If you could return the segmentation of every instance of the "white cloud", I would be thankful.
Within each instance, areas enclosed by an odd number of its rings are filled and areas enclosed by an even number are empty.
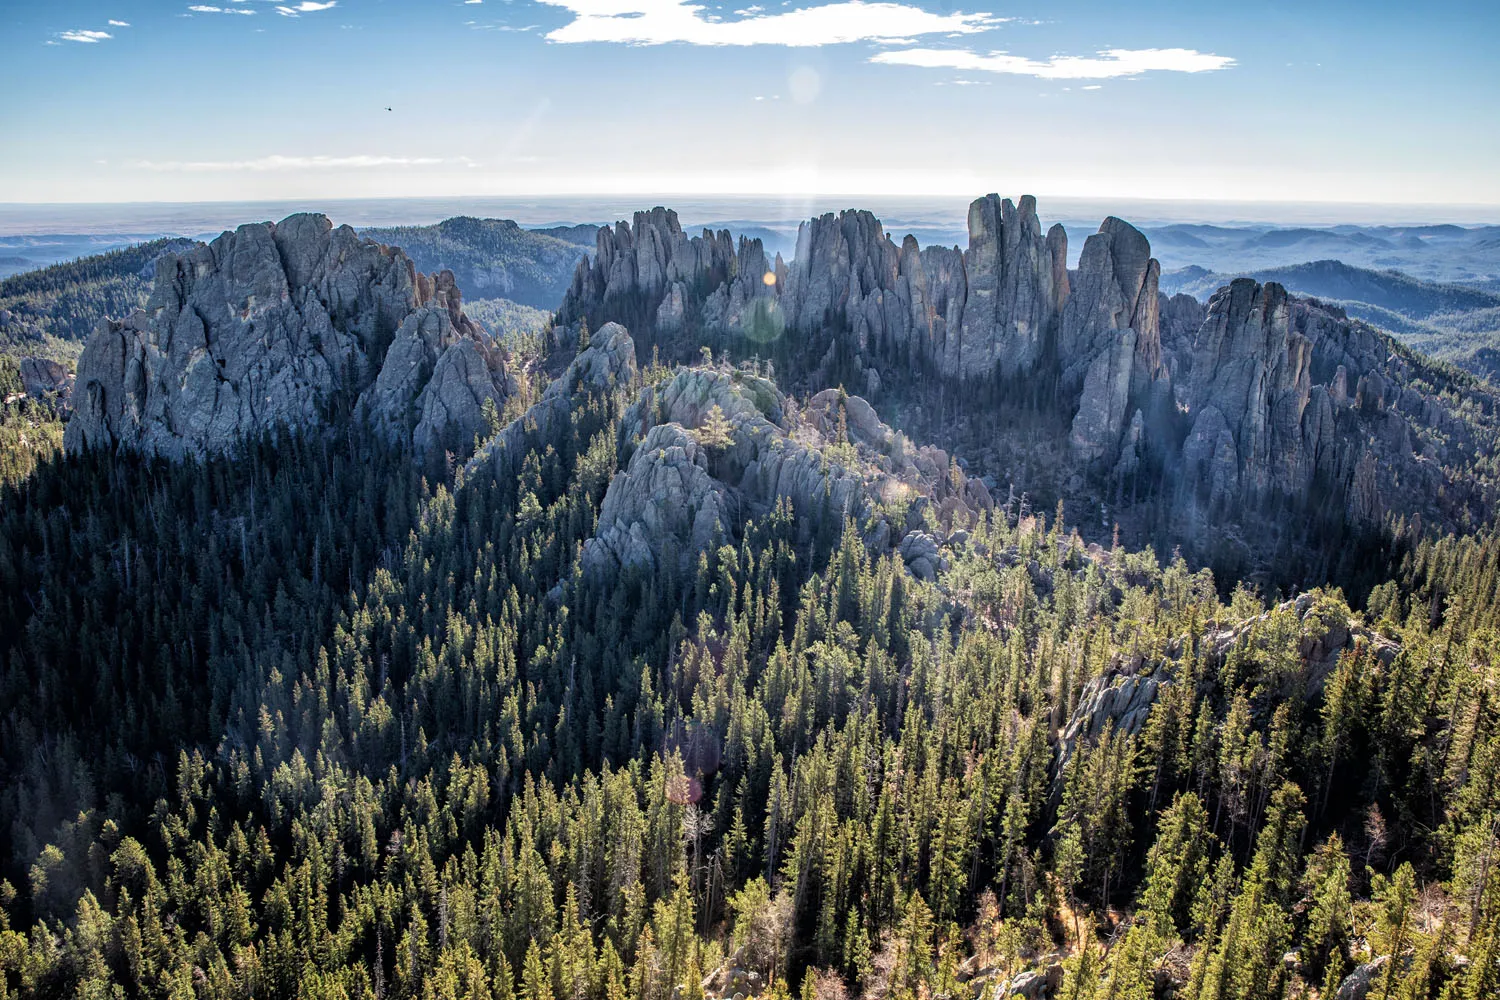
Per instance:
[[[194,12],[212,14],[247,15],[253,15],[256,13],[253,9],[233,8],[223,8],[215,6],[205,5],[191,5],[188,9]]]
[[[927,49],[920,48],[877,53],[870,61],[877,63],[1031,76],[1044,79],[1102,79],[1133,76],[1154,71],[1195,73],[1219,70],[1235,65],[1234,58],[1180,48],[1127,50],[1123,49],[1104,50],[1091,57],[1055,56],[1045,60],[1037,60],[1001,52],[982,54],[968,49]]]
[[[678,42],[709,46],[779,45],[793,48],[864,41],[895,42],[932,34],[970,34],[990,28],[1001,21],[984,13],[939,14],[901,3],[851,0],[731,20],[704,17],[704,7],[685,0],[538,0],[543,3],[567,9],[575,15],[574,20],[544,36],[560,43],[608,42],[649,45]]]
[[[107,32],[95,30],[71,30],[58,33],[57,37],[65,41],[75,42],[87,44],[96,44],[101,41],[110,39],[114,36]]]
[[[295,6],[279,5],[274,9],[281,15],[289,17],[297,17],[304,13],[308,13],[327,10],[337,6],[337,0],[327,0],[327,2],[315,2],[315,0],[305,0]]]
[[[111,26],[118,27],[131,27],[130,23],[121,20],[109,19],[107,23]]]
[[[467,157],[459,157],[456,161],[427,157],[405,157],[378,155],[331,156],[293,156],[271,155],[254,159],[227,161],[159,161],[139,160],[126,162],[129,168],[161,172],[214,173],[231,172],[261,172],[336,169],[364,169],[382,167],[432,166],[449,162],[456,162],[473,165]]]

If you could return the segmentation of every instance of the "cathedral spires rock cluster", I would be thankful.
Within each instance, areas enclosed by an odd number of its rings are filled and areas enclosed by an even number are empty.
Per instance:
[[[1044,230],[1032,196],[1013,202],[991,194],[973,201],[968,212],[969,247],[922,246],[909,234],[897,245],[872,213],[856,209],[822,215],[801,224],[792,261],[767,260],[759,241],[733,242],[728,231],[686,238],[673,212],[659,208],[599,232],[596,259],[582,262],[559,316],[564,322],[621,320],[639,336],[686,360],[705,339],[745,338],[746,353],[759,353],[768,337],[785,337],[822,365],[802,376],[811,388],[835,383],[829,366],[839,354],[875,392],[913,370],[932,372],[942,380],[1036,397],[1067,423],[1066,453],[1077,470],[1114,491],[1148,473],[1169,484],[1174,511],[1199,520],[1220,511],[1332,496],[1356,523],[1375,524],[1390,510],[1420,510],[1452,519],[1463,512],[1439,509],[1456,494],[1438,456],[1453,448],[1472,451],[1473,441],[1444,403],[1411,389],[1412,365],[1390,338],[1317,301],[1294,299],[1278,284],[1236,280],[1203,305],[1189,297],[1160,294],[1160,267],[1143,232],[1112,216],[1085,240],[1075,268],[1068,268],[1068,236],[1060,224]],[[1471,513],[1487,509],[1488,500],[1465,495]]]

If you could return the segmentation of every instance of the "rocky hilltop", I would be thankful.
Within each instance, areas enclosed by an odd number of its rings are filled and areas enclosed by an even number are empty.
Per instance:
[[[1329,504],[1356,523],[1375,524],[1389,511],[1419,513],[1452,523],[1487,516],[1492,501],[1459,473],[1483,448],[1466,414],[1495,412],[1489,390],[1404,350],[1388,336],[1316,300],[1294,298],[1276,283],[1235,280],[1202,305],[1190,296],[1160,294],[1160,268],[1143,233],[1121,219],[1109,218],[1086,241],[1072,270],[1063,227],[1043,228],[1032,197],[1013,203],[989,194],[969,207],[969,248],[921,246],[909,235],[898,246],[871,213],[852,210],[811,219],[800,227],[794,260],[767,259],[757,240],[734,241],[728,231],[687,237],[673,212],[659,208],[598,232],[596,257],[581,262],[560,312],[562,322],[634,321],[637,340],[685,361],[704,343],[809,363],[795,375],[808,390],[840,382],[894,395],[899,409],[929,408],[945,383],[960,387],[959,415],[1013,395],[1035,400],[1067,430],[1061,483],[1086,481],[1093,496],[1166,498],[1173,516],[1204,524],[1219,516]],[[989,440],[950,442],[972,460],[983,458]],[[1012,431],[990,424],[991,441]],[[1002,482],[1008,469],[988,467]]]
[[[631,457],[610,484],[600,510],[597,531],[583,551],[585,569],[596,574],[628,568],[685,570],[707,546],[735,541],[748,518],[762,518],[784,503],[795,518],[805,541],[819,529],[837,534],[847,519],[860,528],[867,546],[880,555],[896,549],[915,574],[930,578],[941,565],[940,540],[972,523],[994,503],[982,483],[966,478],[939,448],[914,446],[882,422],[866,400],[831,389],[818,393],[799,411],[772,381],[745,369],[700,366],[680,369],[664,381],[645,387],[619,420],[620,445]]]
[[[99,325],[80,357],[74,396],[75,414],[65,430],[66,449],[123,448],[175,458],[225,451],[244,439],[283,427],[299,432],[322,423],[340,399],[398,443],[409,441],[418,451],[467,444],[482,427],[485,401],[502,406],[511,388],[501,351],[462,313],[461,295],[450,273],[421,275],[403,251],[362,239],[349,227],[334,227],[325,216],[303,214],[274,223],[248,224],[181,254],[165,254],[156,264],[155,286],[145,308]]]

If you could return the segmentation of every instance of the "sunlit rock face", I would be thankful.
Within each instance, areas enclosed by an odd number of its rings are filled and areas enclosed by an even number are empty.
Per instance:
[[[584,546],[584,566],[588,572],[604,573],[627,568],[685,570],[708,545],[734,542],[748,519],[765,517],[783,504],[807,532],[822,524],[840,532],[846,519],[859,528],[867,544],[880,555],[897,550],[908,564],[932,571],[941,559],[935,544],[929,552],[912,540],[930,505],[939,525],[968,525],[994,504],[983,485],[962,475],[939,448],[915,447],[881,421],[867,400],[827,389],[797,409],[771,380],[741,369],[690,367],[642,391],[618,421],[622,447],[630,450],[629,462],[612,480],[602,503],[596,535]]]
[[[758,241],[733,241],[727,231],[686,237],[672,212],[660,208],[598,232],[599,254],[581,264],[560,315],[564,322],[634,316],[650,342],[675,346],[680,361],[696,356],[699,339],[726,332],[794,337],[810,367],[791,374],[812,390],[848,379],[825,377],[835,353],[850,359],[876,394],[894,370],[918,369],[950,382],[1043,389],[1069,428],[1063,451],[1074,468],[1110,490],[1146,477],[1178,514],[1207,523],[1220,512],[1323,498],[1358,523],[1376,525],[1389,510],[1435,510],[1436,497],[1481,511],[1485,504],[1443,473],[1442,455],[1474,445],[1448,403],[1413,389],[1411,368],[1390,338],[1319,302],[1292,298],[1278,284],[1236,280],[1203,304],[1185,295],[1168,298],[1159,293],[1160,268],[1144,235],[1124,220],[1110,217],[1084,242],[1076,269],[1067,268],[1067,237],[1060,225],[1044,230],[1033,198],[1012,201],[988,194],[970,204],[968,248],[921,246],[909,235],[898,246],[871,213],[854,209],[811,219],[800,227],[793,260],[767,259]]]
[[[503,404],[511,389],[501,350],[462,313],[461,295],[447,271],[432,278],[418,273],[403,251],[360,239],[349,226],[335,228],[325,216],[302,214],[272,223],[249,224],[180,255],[166,254],[157,262],[155,287],[146,308],[122,320],[102,322],[85,348],[78,367],[78,409],[64,436],[69,452],[95,447],[130,449],[175,458],[227,451],[245,440],[282,427],[296,434],[321,424],[339,395],[397,443],[412,442],[418,451],[471,440],[481,428],[484,403]]]

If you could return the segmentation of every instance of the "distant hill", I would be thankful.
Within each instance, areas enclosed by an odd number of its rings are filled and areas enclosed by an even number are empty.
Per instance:
[[[538,228],[531,231],[567,242],[592,249],[594,247],[599,226],[585,223],[573,225],[563,225],[547,228]]]
[[[1214,272],[1197,265],[1162,273],[1161,290],[1168,294],[1187,293],[1203,301],[1237,277],[1251,277],[1260,282],[1275,281],[1295,293],[1312,296],[1343,308],[1348,314],[1388,330],[1418,350],[1455,363],[1492,379],[1500,378],[1500,368],[1493,363],[1500,344],[1500,293],[1472,286],[1424,281],[1395,270],[1373,270],[1351,266],[1336,260],[1321,260],[1301,264],[1237,273]]]
[[[39,263],[28,258],[17,256],[0,256],[0,277],[8,277],[12,275],[39,267]]]
[[[193,245],[191,239],[167,238],[18,274],[0,281],[0,351],[11,354],[31,354],[72,361],[99,320],[106,316],[123,316],[144,304],[154,277],[154,262],[164,253],[183,250]]]
[[[431,226],[362,229],[361,235],[404,249],[423,273],[451,270],[467,298],[503,298],[536,308],[552,310],[558,306],[570,282],[578,261],[587,255],[583,241],[588,226],[561,227],[547,232],[523,229],[515,221],[456,217]],[[591,232],[586,245],[593,246]]]
[[[94,234],[86,233],[25,233],[0,236],[0,277],[8,277],[14,274],[90,256],[95,256],[180,233],[173,231],[156,231],[142,230],[131,233]]]

